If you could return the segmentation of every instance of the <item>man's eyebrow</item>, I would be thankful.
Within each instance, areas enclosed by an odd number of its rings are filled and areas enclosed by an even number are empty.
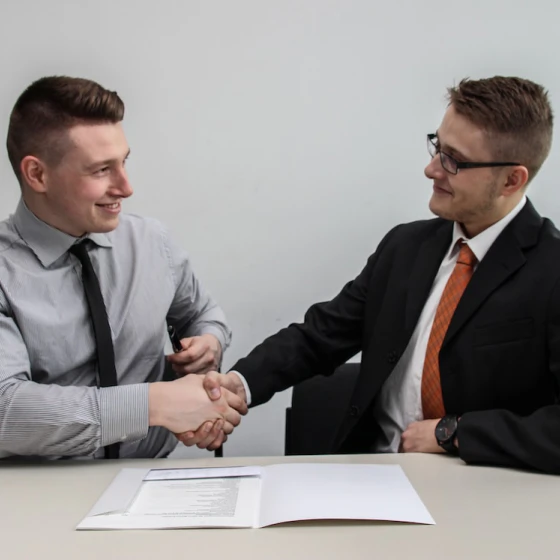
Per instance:
[[[111,159],[103,160],[94,162],[86,166],[87,171],[88,170],[92,170],[96,168],[101,167],[107,166],[121,161],[120,158],[113,158]],[[124,158],[124,160],[128,159],[129,155],[130,156],[131,151],[130,148]]]
[[[459,150],[448,144],[442,143],[439,137],[439,133],[436,131],[435,135],[437,140],[440,147],[444,152],[448,153],[453,156],[456,156],[462,159],[468,160],[471,159]]]

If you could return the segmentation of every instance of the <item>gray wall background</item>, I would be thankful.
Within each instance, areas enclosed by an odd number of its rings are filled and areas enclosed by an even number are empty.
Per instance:
[[[129,0],[22,0],[15,2],[0,0],[0,128],[5,135],[9,113],[18,95],[33,79],[53,73],[89,77],[120,93],[126,104],[125,127],[132,152],[128,168],[136,193],[125,205],[126,210],[156,217],[167,223],[192,256],[198,274],[224,308],[234,330],[233,344],[225,357],[226,368],[264,338],[290,322],[300,320],[310,303],[330,298],[359,271],[386,231],[397,223],[427,217],[431,183],[422,174],[428,160],[424,135],[436,129],[445,110],[445,89],[465,76],[520,75],[547,85],[555,108],[560,109],[560,72],[558,68],[560,4],[547,0],[396,1],[362,0],[162,0],[146,3]],[[226,455],[270,455],[283,453],[284,410],[289,401],[290,390],[251,412],[225,448]],[[542,213],[559,222],[558,152],[556,148],[528,194]],[[20,193],[4,150],[0,155],[0,220],[8,216],[16,204]],[[207,452],[182,448],[175,453],[184,457]]]

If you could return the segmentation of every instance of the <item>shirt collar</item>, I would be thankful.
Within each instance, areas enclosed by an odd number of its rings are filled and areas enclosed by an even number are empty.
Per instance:
[[[526,196],[524,195],[517,205],[504,217],[500,220],[474,237],[468,239],[463,231],[461,226],[458,222],[454,222],[452,241],[448,254],[448,258],[458,251],[457,242],[462,238],[470,248],[476,257],[478,262],[480,263],[494,242],[507,226],[523,208],[526,203]]]
[[[44,267],[48,267],[69,250],[69,249],[79,238],[74,237],[59,230],[42,221],[29,210],[24,201],[21,198],[14,214],[13,223],[20,236],[33,252]],[[112,247],[112,243],[108,234],[98,233],[90,233],[84,237],[89,239],[99,246],[108,248]]]

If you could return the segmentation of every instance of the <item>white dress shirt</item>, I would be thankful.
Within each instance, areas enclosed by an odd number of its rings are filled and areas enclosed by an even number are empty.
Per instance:
[[[455,223],[449,249],[441,264],[430,293],[408,345],[392,373],[383,386],[374,408],[374,417],[381,429],[381,436],[374,452],[398,452],[402,433],[410,423],[423,420],[421,397],[421,389],[422,375],[426,351],[431,330],[437,308],[446,284],[455,266],[459,252],[456,241],[463,239],[469,246],[480,263],[494,242],[506,227],[521,210],[527,201],[525,195],[509,214],[473,238],[467,239],[459,224]]]

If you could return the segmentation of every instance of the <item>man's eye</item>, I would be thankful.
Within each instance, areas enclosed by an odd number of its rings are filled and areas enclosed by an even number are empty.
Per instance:
[[[109,167],[107,166],[105,166],[95,171],[95,174],[100,175],[101,175],[109,171]]]

